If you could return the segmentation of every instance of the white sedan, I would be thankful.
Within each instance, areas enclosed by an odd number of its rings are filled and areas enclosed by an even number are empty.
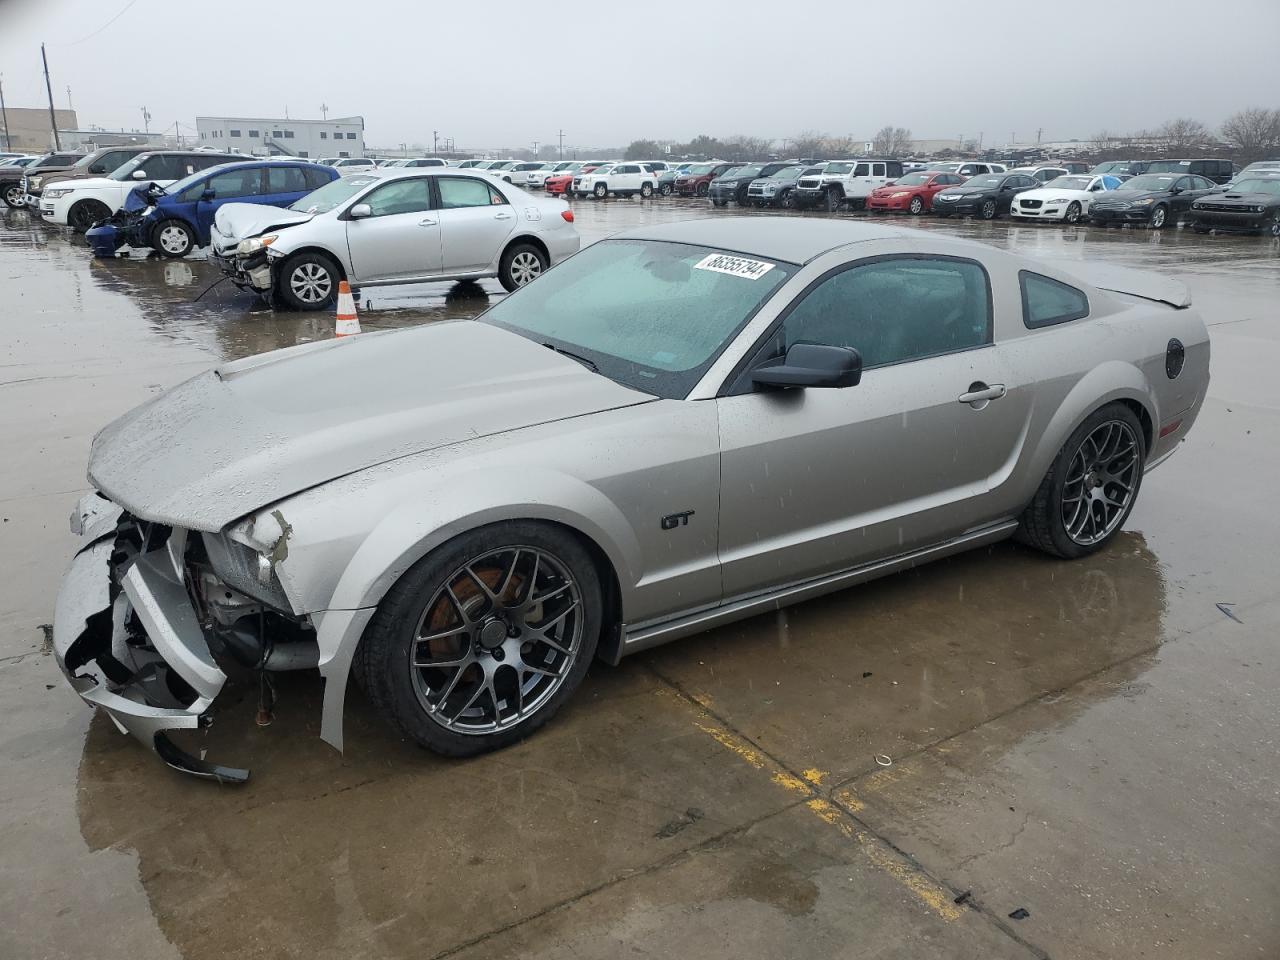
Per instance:
[[[1056,220],[1072,224],[1077,223],[1088,214],[1091,201],[1098,193],[1117,189],[1123,182],[1116,176],[1080,174],[1060,176],[1042,187],[1020,193],[1011,204],[1011,216],[1018,219]]]
[[[568,206],[563,200],[538,197],[480,171],[437,168],[389,169],[337,179],[283,209],[248,203],[227,203],[217,211],[211,231],[211,259],[240,287],[299,310],[317,310],[332,304],[341,279],[355,287],[427,283],[496,277],[509,292],[532,281],[553,265],[577,252],[581,243]]]

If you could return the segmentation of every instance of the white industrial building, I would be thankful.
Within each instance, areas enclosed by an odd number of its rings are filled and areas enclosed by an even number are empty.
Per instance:
[[[363,117],[356,116],[330,119],[282,119],[231,117],[196,117],[199,146],[260,156],[331,157],[364,157],[365,153]]]

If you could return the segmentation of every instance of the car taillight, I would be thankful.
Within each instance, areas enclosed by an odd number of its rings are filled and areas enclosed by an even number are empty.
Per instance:
[[[566,210],[561,211],[561,216],[566,222],[573,223],[574,221],[574,216],[573,211],[569,209],[564,209]]]

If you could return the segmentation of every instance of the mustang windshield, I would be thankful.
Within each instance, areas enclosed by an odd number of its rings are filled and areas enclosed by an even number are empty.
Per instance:
[[[792,275],[796,267],[763,258],[726,253],[713,248],[669,242],[630,240],[607,240],[593,244],[538,280],[496,304],[480,320],[589,360],[601,374],[627,386],[666,398],[682,399],[769,296]]]

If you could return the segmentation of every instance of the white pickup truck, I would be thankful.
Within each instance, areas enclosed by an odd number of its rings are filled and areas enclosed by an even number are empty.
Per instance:
[[[828,162],[817,175],[805,175],[799,180],[793,193],[795,204],[798,208],[821,207],[833,212],[847,204],[856,209],[862,209],[868,196],[877,188],[889,184],[902,175],[902,163],[895,160],[852,159]]]

